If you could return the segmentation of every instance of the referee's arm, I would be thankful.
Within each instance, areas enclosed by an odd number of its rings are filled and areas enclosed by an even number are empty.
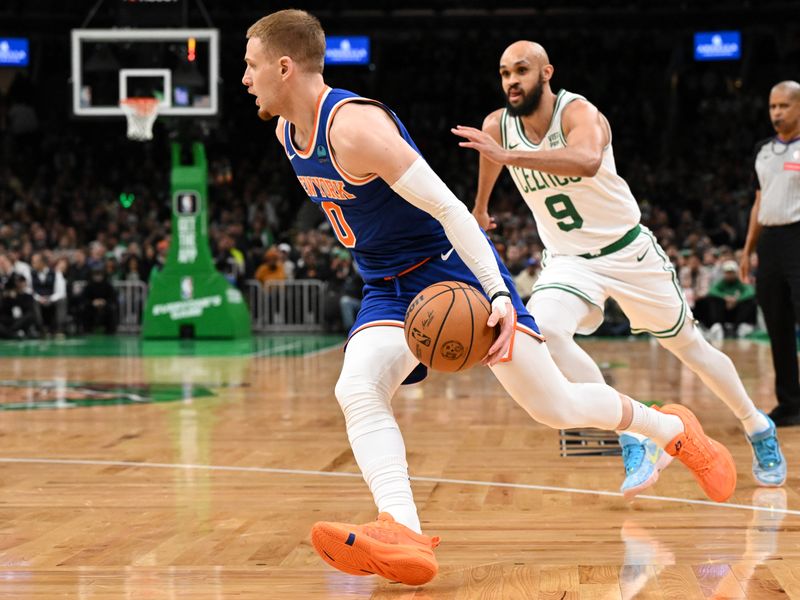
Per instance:
[[[756,188],[755,197],[755,201],[751,210],[746,239],[739,267],[739,276],[741,281],[745,283],[749,282],[750,264],[750,259],[751,255],[754,251],[760,235],[762,227],[758,220],[758,216],[761,199],[761,190]]]

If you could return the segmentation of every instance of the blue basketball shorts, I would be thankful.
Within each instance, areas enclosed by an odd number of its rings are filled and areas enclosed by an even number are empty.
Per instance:
[[[385,280],[370,281],[364,284],[362,304],[354,324],[348,335],[348,339],[360,330],[372,326],[403,326],[406,311],[410,303],[418,293],[430,285],[443,281],[458,281],[469,284],[481,291],[482,287],[473,273],[464,263],[455,251],[451,251],[435,257],[404,275]],[[517,315],[517,329],[539,339],[544,339],[532,315],[527,310],[514,285],[513,279],[494,248],[492,247],[501,275],[512,297],[511,299]],[[404,383],[414,383],[423,379],[426,375],[425,367],[420,365]]]

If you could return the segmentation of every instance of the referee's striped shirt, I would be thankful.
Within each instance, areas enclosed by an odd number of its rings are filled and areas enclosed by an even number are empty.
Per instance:
[[[800,222],[800,136],[784,143],[776,136],[757,143],[755,154],[756,189],[761,189],[761,203],[757,217],[760,224],[766,226],[785,225]]]

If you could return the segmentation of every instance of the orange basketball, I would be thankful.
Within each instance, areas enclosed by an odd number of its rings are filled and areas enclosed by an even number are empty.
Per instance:
[[[433,370],[455,372],[471,368],[484,358],[498,334],[498,329],[486,326],[491,310],[490,303],[480,291],[468,284],[456,281],[445,281],[431,285],[420,292],[409,305],[405,317],[405,335],[408,346],[419,361]]]

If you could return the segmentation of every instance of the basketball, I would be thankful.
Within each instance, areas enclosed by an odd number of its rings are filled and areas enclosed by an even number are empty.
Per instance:
[[[497,328],[491,328],[486,325],[491,309],[489,301],[478,289],[459,281],[445,281],[431,285],[420,292],[410,304],[406,312],[404,328],[407,344],[417,359],[431,369],[449,372],[466,370],[478,364],[487,354],[498,333]]]

